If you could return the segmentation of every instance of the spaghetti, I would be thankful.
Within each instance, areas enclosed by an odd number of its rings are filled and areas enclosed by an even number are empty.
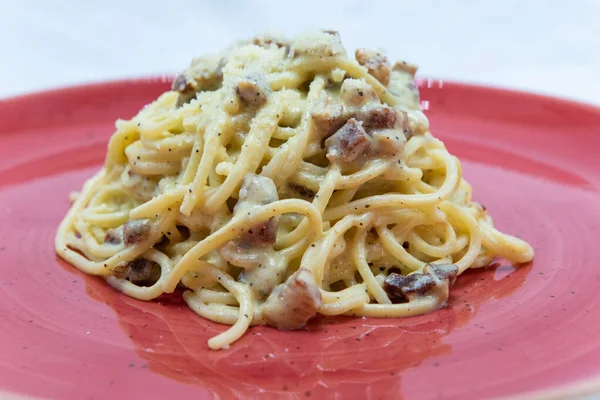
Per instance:
[[[181,287],[188,306],[201,317],[232,326],[207,342],[211,349],[225,348],[243,335],[250,325],[267,324],[283,329],[300,329],[315,314],[398,317],[427,313],[444,305],[455,278],[467,269],[487,266],[496,255],[518,263],[531,261],[534,250],[524,241],[497,231],[483,206],[471,201],[471,187],[461,176],[461,165],[429,131],[429,124],[419,104],[419,92],[414,82],[415,66],[401,61],[392,66],[384,54],[359,48],[354,59],[347,56],[336,31],[310,31],[291,40],[269,35],[234,45],[223,54],[195,59],[189,68],[176,78],[172,88],[128,121],[117,120],[103,169],[86,183],[59,227],[55,244],[57,253],[85,273],[104,277],[111,286],[136,299],[150,300]]]

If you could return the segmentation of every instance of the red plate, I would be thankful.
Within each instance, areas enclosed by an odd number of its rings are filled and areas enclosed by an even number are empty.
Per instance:
[[[75,399],[94,398],[267,398],[271,397],[358,398],[487,398],[575,385],[570,393],[599,390],[600,385],[589,381],[600,374],[600,295],[600,251],[596,248],[600,227],[600,109],[556,99],[487,88],[448,83],[442,88],[422,88],[422,98],[429,100],[432,129],[463,162],[464,173],[474,189],[475,198],[486,205],[499,228],[528,240],[536,250],[535,262],[515,269],[508,265],[468,272],[459,278],[448,307],[429,315],[404,319],[316,319],[305,330],[283,333],[267,327],[255,327],[228,351],[209,351],[205,340],[225,328],[197,317],[180,300],[167,298],[159,302],[141,302],[119,294],[97,278],[88,277],[56,257],[52,246],[56,228],[69,206],[67,197],[100,167],[116,117],[128,118],[169,86],[164,80],[107,83],[42,93],[0,101],[0,391],[40,397]]]

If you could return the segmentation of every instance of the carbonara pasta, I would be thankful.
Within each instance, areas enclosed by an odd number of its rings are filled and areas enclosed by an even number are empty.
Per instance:
[[[131,120],[118,120],[109,144],[104,168],[84,185],[57,231],[56,253],[86,273],[101,276],[118,291],[144,301],[178,290],[195,314],[230,327],[207,342],[211,349],[226,348],[254,324],[267,324],[282,329],[300,329],[315,314],[381,317],[401,317],[427,313],[444,305],[455,278],[467,269],[487,266],[496,255],[520,264],[533,258],[533,249],[524,241],[497,231],[483,206],[471,200],[471,186],[461,177],[461,164],[429,131],[429,124],[420,106],[414,66],[403,61],[392,65],[383,53],[359,48],[354,58],[347,55],[336,31],[309,31],[291,39],[267,35],[236,44],[222,54],[198,58],[173,83],[172,89],[144,108]]]

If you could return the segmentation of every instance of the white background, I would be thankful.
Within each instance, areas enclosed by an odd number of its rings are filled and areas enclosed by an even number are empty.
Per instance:
[[[320,27],[338,30],[349,51],[361,46],[386,48],[391,59],[403,59],[421,65],[419,75],[522,89],[580,100],[600,105],[600,0],[451,0],[345,1],[307,0],[284,1],[114,0],[0,0],[0,98],[28,92],[84,82],[172,73],[185,69],[192,57],[209,52],[216,52],[233,41],[266,31],[279,30],[290,35],[306,28]]]
[[[173,0],[167,1],[127,0],[0,0],[0,97],[76,83],[175,72],[186,67],[192,57],[208,52],[215,52],[233,41],[264,31],[277,30],[290,34],[309,27],[326,27],[340,31],[344,44],[350,49],[363,46],[387,48],[391,59],[402,58],[421,65],[420,75],[510,87],[551,94],[600,104],[600,0],[500,0],[449,0],[355,1],[297,0],[293,2],[277,1],[215,1]]]

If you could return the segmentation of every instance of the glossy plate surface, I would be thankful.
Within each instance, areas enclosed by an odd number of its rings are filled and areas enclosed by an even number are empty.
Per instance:
[[[68,208],[68,192],[78,189],[102,164],[107,141],[117,117],[128,118],[168,87],[168,83],[157,79],[108,83],[59,90],[0,101],[0,392],[39,397],[72,399],[127,398],[294,398],[385,398],[475,398],[503,396],[570,385],[600,377],[600,253],[597,239],[600,234],[600,109],[547,97],[451,83],[422,88],[422,98],[428,100],[432,132],[445,141],[450,151],[462,159],[464,174],[474,188],[474,198],[486,205],[499,228],[528,240],[537,251],[534,263],[515,268],[500,260],[498,267],[466,272],[455,285],[448,307],[432,314],[401,320],[316,318],[304,331],[280,332],[268,327],[254,327],[228,351],[209,351],[205,340],[225,328],[195,316],[177,297],[153,302],[142,302],[120,295],[98,278],[88,277],[57,258],[52,248],[56,227]]]

